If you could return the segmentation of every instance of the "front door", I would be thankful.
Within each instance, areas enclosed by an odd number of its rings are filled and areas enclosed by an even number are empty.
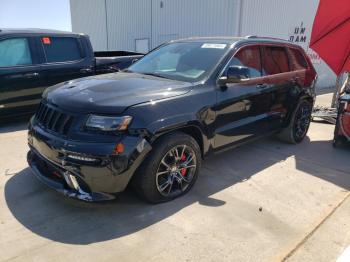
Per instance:
[[[93,64],[94,64],[93,57],[89,57],[89,54],[86,54],[87,51],[83,48],[83,43],[79,37],[61,36],[43,36],[37,40],[42,47],[43,57],[42,72],[46,80],[47,86],[51,86],[63,82],[87,76],[92,75],[94,71]]]
[[[259,46],[248,46],[242,48],[230,61],[224,70],[223,75],[229,66],[246,66],[249,70],[249,79],[243,82],[234,84],[227,84],[227,88],[218,89],[217,94],[217,104],[215,108],[216,114],[215,131],[215,148],[219,149],[224,146],[242,142],[251,138],[265,134],[267,131],[267,124],[266,120],[268,116],[269,109],[271,106],[272,95],[269,84],[268,77],[263,76],[262,69],[261,55]]]
[[[10,117],[14,115],[26,114],[34,112],[37,105],[40,101],[41,94],[45,85],[43,78],[40,71],[40,66],[36,54],[34,46],[34,39],[29,37],[11,37],[13,38],[0,39],[0,118],[5,117]]]

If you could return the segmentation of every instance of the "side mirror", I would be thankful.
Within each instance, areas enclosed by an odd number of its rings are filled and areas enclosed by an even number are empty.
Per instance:
[[[131,64],[133,64],[139,60],[140,59],[136,58],[132,60]]]
[[[249,73],[249,68],[242,66],[230,66],[227,70],[226,76],[221,77],[219,80],[220,85],[225,85],[229,83],[239,83],[245,80],[248,80],[250,72]]]

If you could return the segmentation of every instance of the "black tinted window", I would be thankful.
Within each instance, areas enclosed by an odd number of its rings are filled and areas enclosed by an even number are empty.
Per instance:
[[[229,66],[243,66],[248,68],[249,72],[249,78],[253,78],[260,77],[261,75],[261,67],[260,50],[258,46],[250,46],[242,49],[231,59],[228,65],[225,70],[225,75]]]
[[[78,39],[74,38],[66,37],[43,37],[42,40],[46,56],[47,62],[51,63],[54,62],[60,62],[80,60],[82,57],[80,50],[79,45]]]
[[[14,38],[12,39],[1,40],[0,43],[0,67],[9,67],[21,65],[28,65],[32,64],[32,60],[28,41],[26,38]]]
[[[270,75],[282,73],[290,71],[289,66],[288,56],[285,48],[283,47],[267,47],[267,46],[263,48],[263,71],[265,75]]]
[[[293,68],[293,70],[298,70],[307,69],[308,65],[303,54],[298,50],[293,48],[289,48],[290,55],[291,61],[291,65]]]

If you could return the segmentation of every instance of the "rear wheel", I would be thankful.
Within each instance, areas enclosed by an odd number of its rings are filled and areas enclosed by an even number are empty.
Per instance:
[[[153,149],[148,157],[141,165],[135,175],[134,182],[135,187],[139,195],[146,200],[153,203],[156,203],[168,201],[178,197],[188,192],[196,181],[201,163],[201,153],[198,144],[191,136],[181,133],[173,133],[160,138],[154,145]]]
[[[310,124],[311,120],[312,108],[312,104],[306,100],[300,101],[292,115],[289,125],[285,128],[278,134],[278,138],[285,142],[292,144],[296,144],[301,142],[305,137],[308,131]]]

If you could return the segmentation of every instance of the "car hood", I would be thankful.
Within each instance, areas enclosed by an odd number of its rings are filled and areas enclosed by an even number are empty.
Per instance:
[[[185,94],[191,90],[192,84],[163,78],[133,73],[114,73],[109,74],[83,78],[66,82],[49,88],[44,94],[44,99],[60,108],[74,112],[85,113],[119,114],[129,107],[137,104],[159,100],[181,95]]]

